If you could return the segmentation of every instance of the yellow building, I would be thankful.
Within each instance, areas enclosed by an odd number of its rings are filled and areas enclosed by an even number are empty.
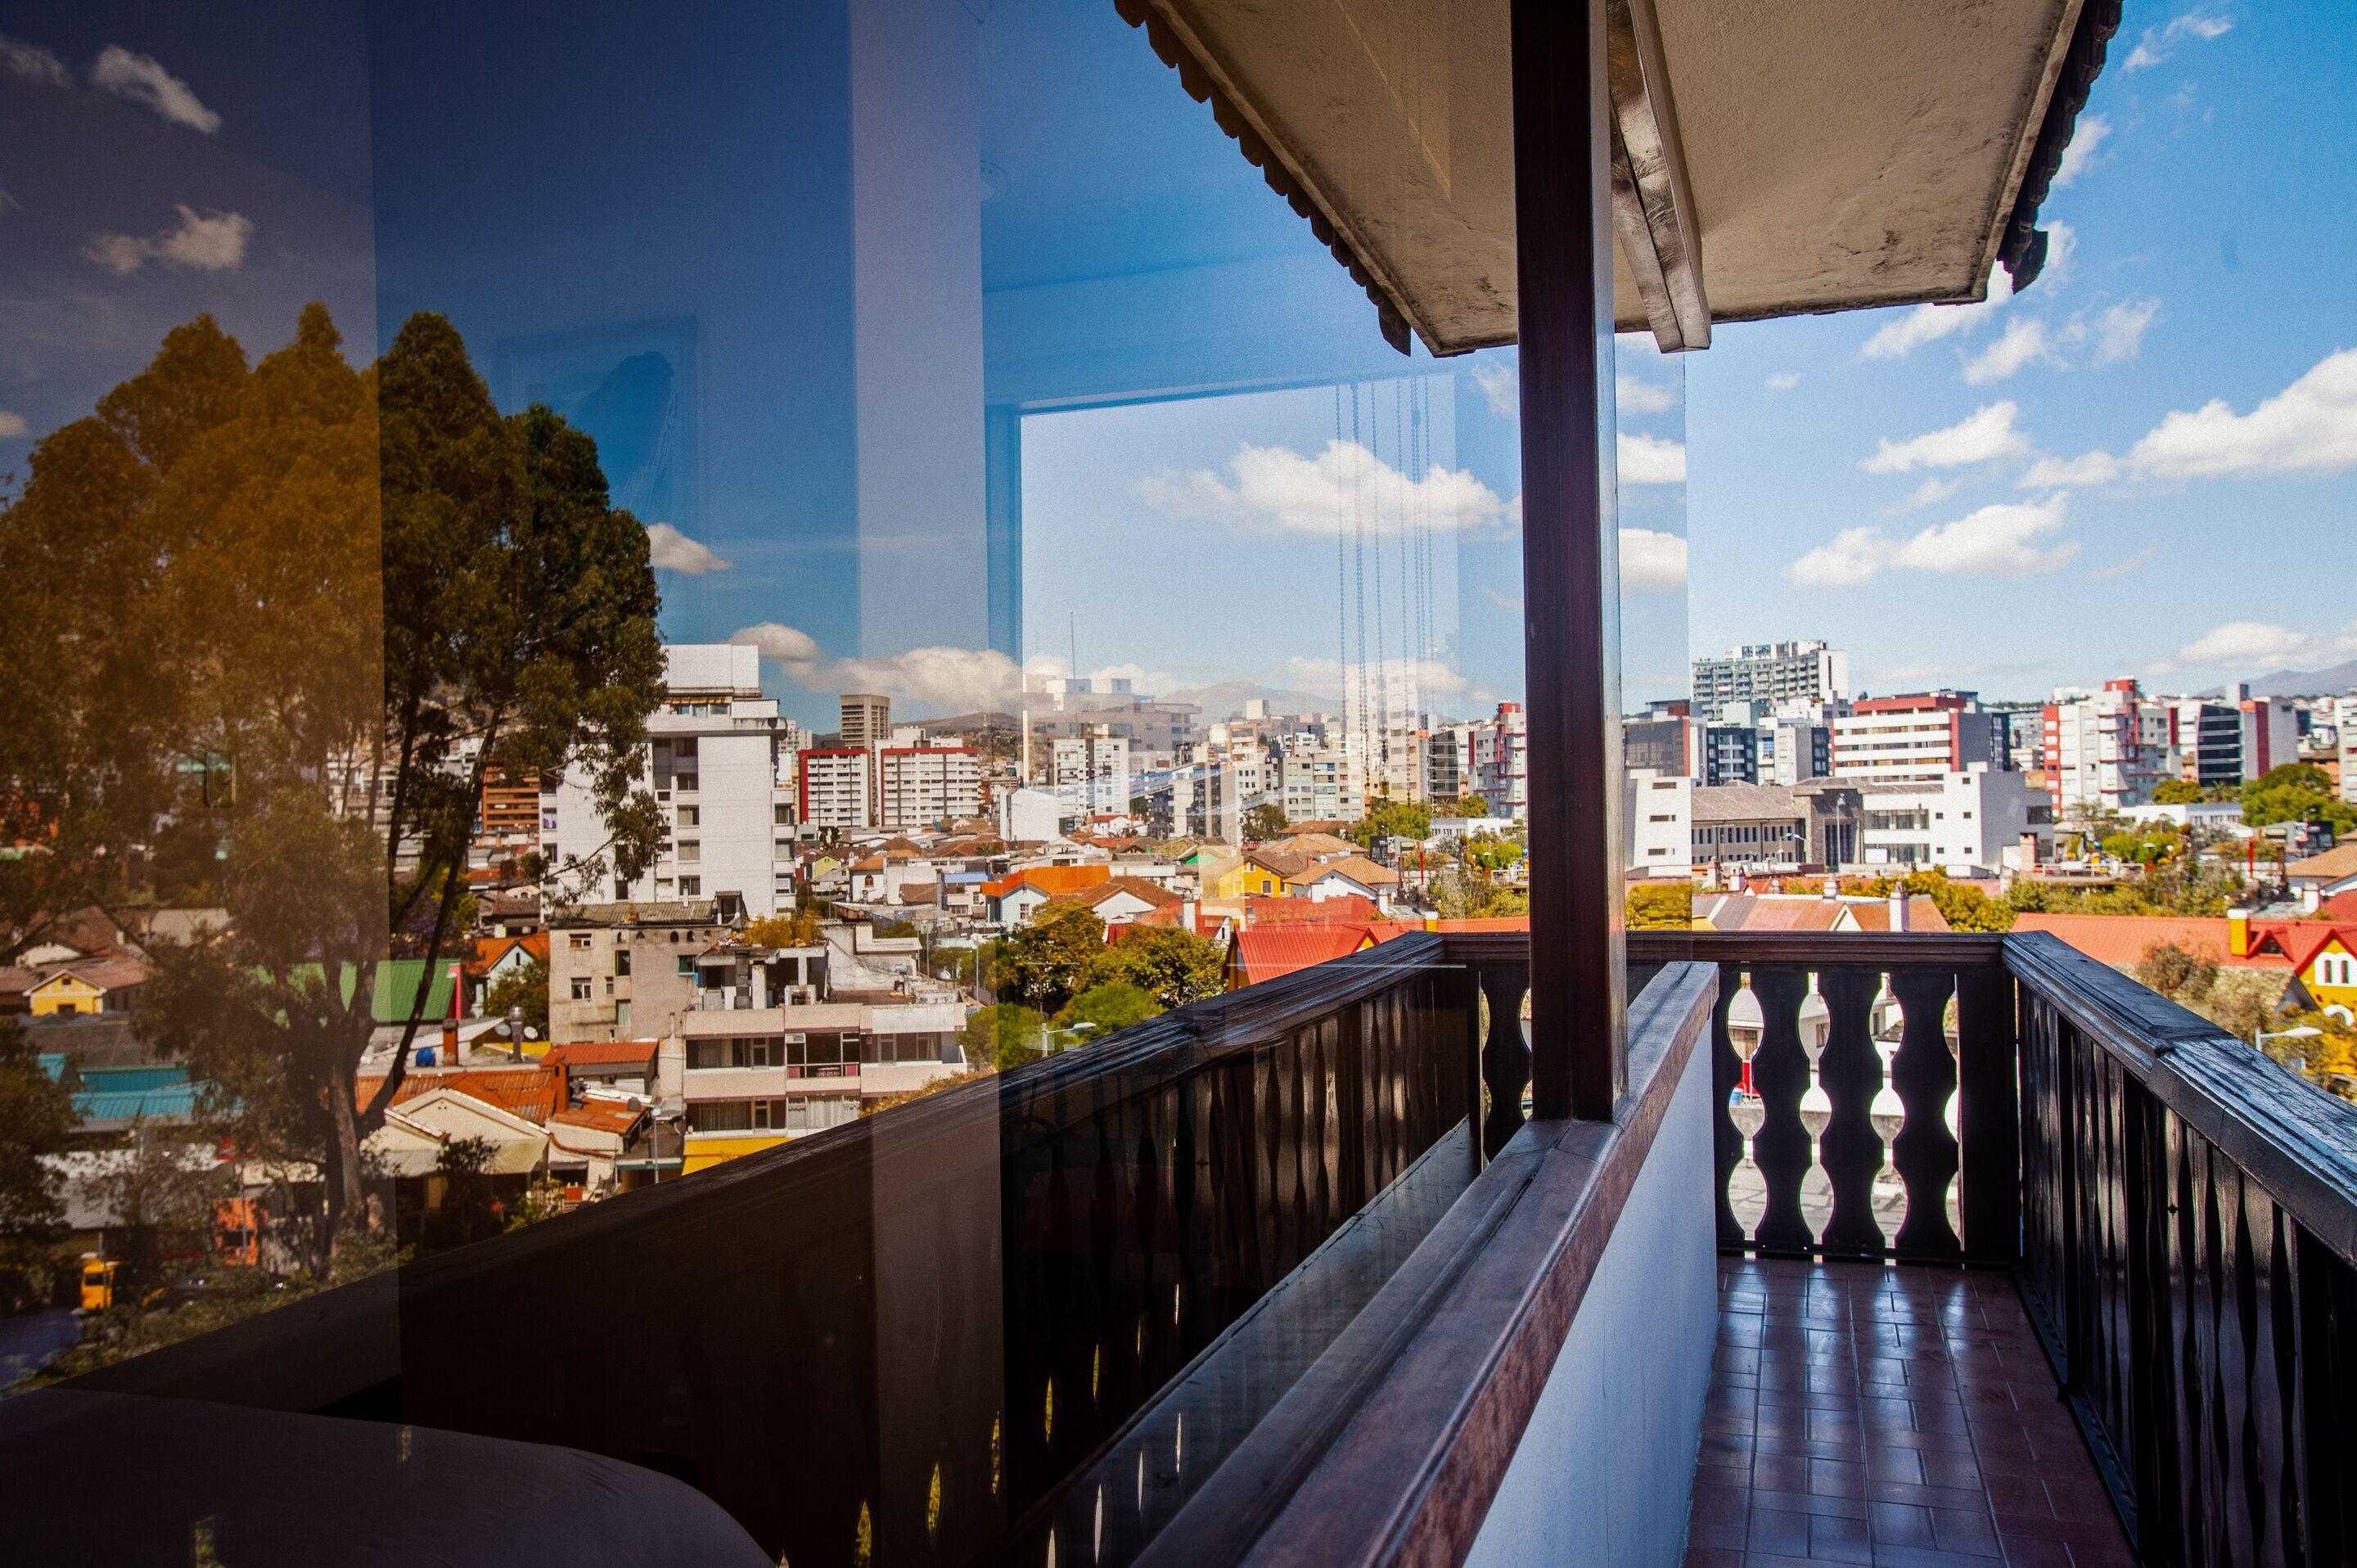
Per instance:
[[[103,957],[59,964],[26,988],[27,1008],[35,1016],[89,1015],[128,1012],[145,976],[145,967],[135,961],[115,957]]]
[[[1205,897],[1233,899],[1255,897],[1278,897],[1286,895],[1288,877],[1306,869],[1305,862],[1299,857],[1285,856],[1256,851],[1244,854],[1235,864],[1212,876],[1202,891]]]
[[[2301,984],[2313,999],[2319,1010],[2345,1024],[2357,1024],[2357,929],[2335,927],[2294,946],[2288,953]]]
[[[789,1140],[793,1135],[780,1130],[758,1130],[728,1133],[691,1133],[686,1140],[682,1173],[689,1176],[725,1162],[771,1148]]]

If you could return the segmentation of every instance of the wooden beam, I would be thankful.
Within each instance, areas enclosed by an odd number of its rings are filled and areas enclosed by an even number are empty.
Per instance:
[[[1620,862],[1624,811],[1620,725],[1619,593],[1612,422],[1613,319],[1604,0],[1512,0],[1512,32],[1521,400],[1531,940],[1532,1099],[1537,1120],[1610,1120],[1627,1079],[1626,986]]]
[[[1660,349],[1665,352],[1705,349],[1710,343],[1710,314],[1703,279],[1700,233],[1652,0],[1607,0],[1608,79],[1612,105],[1613,209],[1615,227]]]

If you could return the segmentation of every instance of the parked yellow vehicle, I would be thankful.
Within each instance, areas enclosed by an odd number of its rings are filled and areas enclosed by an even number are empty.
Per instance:
[[[81,1272],[80,1305],[84,1312],[100,1312],[113,1306],[115,1273],[119,1265],[116,1262],[103,1259],[93,1253],[84,1255]]]

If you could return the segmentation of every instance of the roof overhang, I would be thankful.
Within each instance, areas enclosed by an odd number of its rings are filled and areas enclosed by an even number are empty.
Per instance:
[[[1706,347],[1712,322],[1982,297],[2000,260],[2025,287],[2044,260],[2036,215],[2118,21],[2121,0],[1981,0],[1968,6],[1914,0],[1605,0],[1615,224],[1615,320],[1623,330],[1650,328],[1664,350]],[[1516,285],[1507,0],[1115,0],[1162,56],[1376,302],[1385,335],[1405,350],[1410,331],[1444,356],[1515,340]]]

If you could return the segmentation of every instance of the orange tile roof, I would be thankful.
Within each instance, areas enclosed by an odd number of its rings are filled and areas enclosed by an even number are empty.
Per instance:
[[[2329,881],[2357,874],[2357,839],[2316,854],[2290,863],[2286,874],[2291,877],[2314,878]]]
[[[1914,895],[1909,900],[1908,930],[1926,932],[1944,932],[1952,929],[1940,912],[1934,900],[1926,895]],[[1888,899],[1851,901],[1846,906],[1861,929],[1870,931],[1889,931],[1891,927]]]
[[[1249,897],[1243,901],[1250,924],[1312,921],[1365,923],[1378,918],[1379,908],[1375,902],[1365,896],[1353,894],[1316,900],[1302,897]]]
[[[2345,924],[2357,924],[2357,888],[2321,901],[2313,917],[2324,920]]]
[[[552,1124],[577,1126],[626,1137],[646,1114],[643,1107],[636,1109],[612,1101],[592,1100],[581,1105],[555,1111],[548,1119]]]
[[[413,1069],[405,1074],[392,1102],[395,1107],[438,1089],[451,1089],[530,1122],[543,1124],[565,1101],[565,1071],[562,1064],[529,1069]],[[355,1085],[358,1106],[365,1110],[384,1080],[381,1075],[360,1078]]]
[[[1238,932],[1233,959],[1246,983],[1258,983],[1357,951],[1372,944],[1373,939],[1366,927],[1354,924],[1304,922],[1259,926]]]
[[[548,939],[545,932],[521,937],[490,936],[474,938],[466,965],[468,972],[479,976],[486,972],[516,949],[522,949],[527,959],[545,961],[549,955]]]
[[[2271,955],[2236,961],[2228,956],[2228,921],[2222,918],[2197,918],[2025,913],[2016,918],[2015,932],[2047,931],[2092,959],[2116,968],[2130,968],[2142,961],[2147,950],[2172,945],[2198,959],[2218,963],[2257,968],[2289,968],[2288,961]]]
[[[1001,898],[1019,886],[1027,885],[1049,897],[1071,894],[1110,879],[1111,869],[1103,864],[1069,866],[1041,866],[1026,868],[983,885],[982,891],[986,897]]]
[[[1115,896],[1125,893],[1157,908],[1178,905],[1181,902],[1178,896],[1146,879],[1126,875],[1114,876],[1089,887],[1075,896],[1078,901],[1094,907]]]

